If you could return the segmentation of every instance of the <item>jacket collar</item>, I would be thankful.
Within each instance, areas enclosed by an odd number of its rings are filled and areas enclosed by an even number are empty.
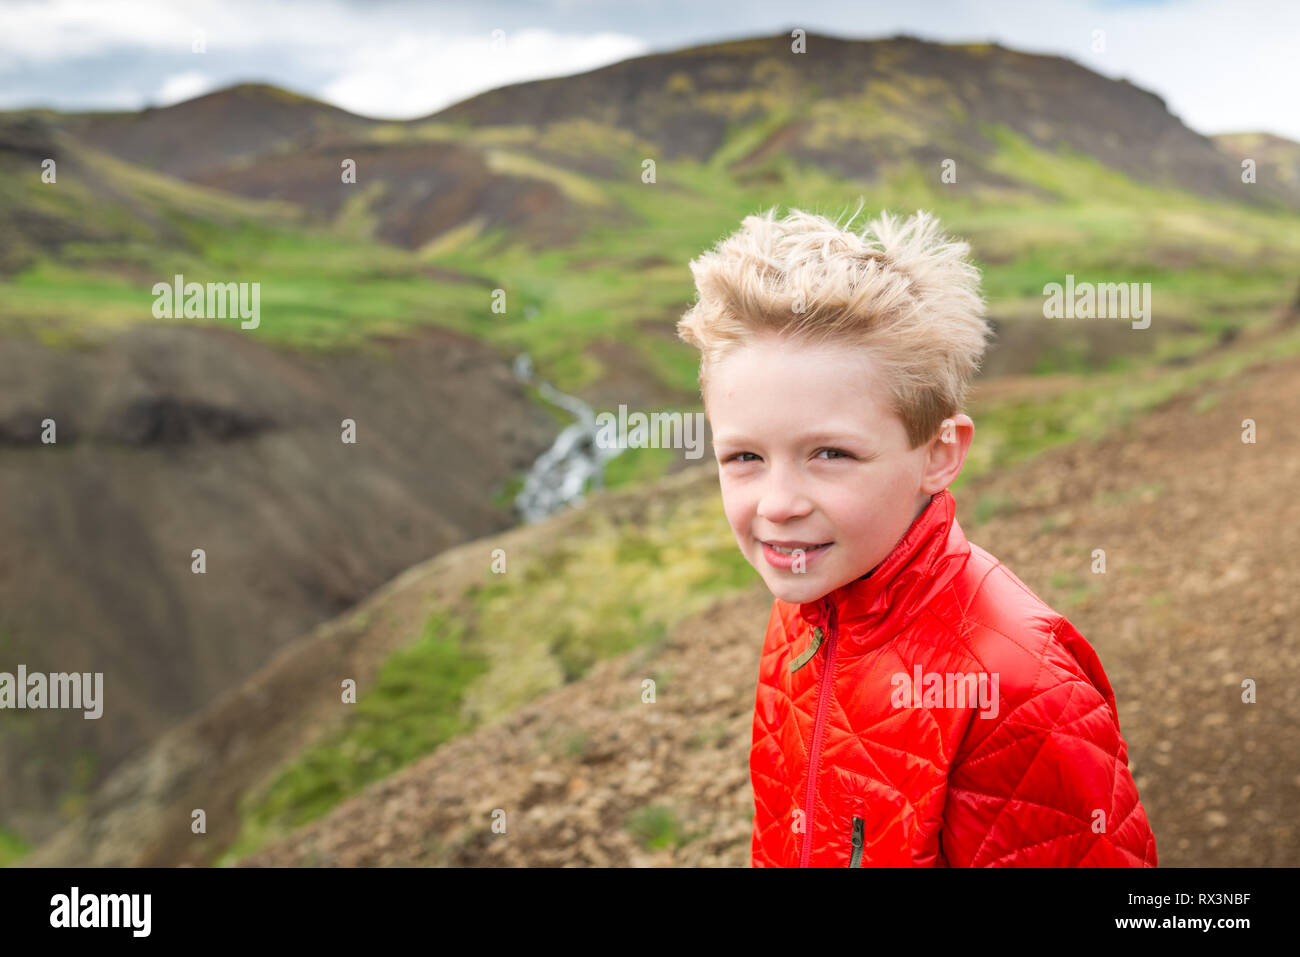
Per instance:
[[[886,558],[868,574],[835,589],[820,598],[798,605],[801,616],[812,625],[826,628],[833,622],[839,640],[846,653],[865,651],[891,639],[916,617],[926,605],[963,568],[971,548],[955,517],[955,501],[947,488],[935,494]]]

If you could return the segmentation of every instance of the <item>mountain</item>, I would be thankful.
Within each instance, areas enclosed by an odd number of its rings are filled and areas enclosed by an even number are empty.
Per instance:
[[[943,158],[952,158],[973,184],[1016,187],[1015,178],[990,168],[983,160],[997,147],[985,126],[1007,127],[1039,149],[1080,153],[1137,181],[1243,202],[1272,201],[1300,210],[1300,192],[1290,188],[1260,190],[1262,197],[1240,191],[1235,169],[1211,141],[1185,127],[1158,96],[1122,80],[1111,80],[1065,58],[1024,53],[993,44],[942,45],[904,36],[866,42],[810,33],[805,54],[792,53],[788,34],[714,44],[631,59],[580,75],[511,85],[485,92],[431,115],[430,121],[467,124],[470,128],[526,126],[539,129],[581,122],[634,134],[667,160],[687,158],[703,163],[718,156],[736,125],[765,127],[752,144],[728,159],[738,171],[777,150],[795,161],[868,183],[893,165],[913,163],[936,169]]]
[[[1231,148],[1186,128],[1159,97],[1124,80],[1111,80],[1067,58],[1023,53],[993,44],[939,45],[904,36],[872,41],[848,40],[815,33],[807,36],[807,53],[792,54],[788,35],[712,44],[636,58],[582,74],[510,85],[479,94],[422,119],[400,122],[372,120],[265,85],[243,84],[160,109],[131,113],[68,115],[60,125],[90,147],[160,172],[249,198],[287,200],[324,222],[365,219],[375,237],[410,249],[467,228],[476,233],[498,229],[536,249],[570,242],[585,229],[634,227],[638,217],[601,187],[638,176],[643,158],[723,164],[742,182],[771,175],[760,167],[774,156],[868,185],[906,168],[938,171],[944,160],[954,160],[963,189],[1050,199],[1056,190],[999,157],[1009,133],[1034,150],[1085,157],[1138,183],[1244,204],[1300,210],[1300,183],[1285,175],[1244,190]],[[340,163],[356,159],[361,191],[341,188]]]
[[[372,234],[382,241],[414,249],[447,232],[472,223],[476,231],[499,228],[531,241],[536,249],[571,239],[579,227],[600,223],[628,226],[630,220],[603,200],[596,202],[536,175],[520,175],[514,155],[455,142],[409,136],[409,125],[375,121],[263,84],[241,84],[164,108],[135,113],[70,114],[57,120],[61,130],[87,146],[123,161],[227,194],[293,203],[315,222],[334,223],[342,216],[376,224]],[[342,178],[342,161],[354,160],[362,190],[348,189]],[[543,168],[535,160],[523,174]]]
[[[128,112],[96,112],[67,114],[61,119],[65,129],[83,143],[132,163],[178,178],[191,180],[211,170],[237,168],[248,161],[270,155],[293,155],[303,143],[313,143],[323,139],[352,136],[374,127],[379,121],[364,118],[305,96],[265,84],[244,83],[169,106]]]
[[[1256,132],[1218,134],[1210,138],[1222,151],[1240,160],[1254,158],[1257,168],[1257,182],[1290,190],[1300,189],[1300,143],[1271,134]]]

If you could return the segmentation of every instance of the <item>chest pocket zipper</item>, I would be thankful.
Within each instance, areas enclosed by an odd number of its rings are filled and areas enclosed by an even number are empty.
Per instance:
[[[824,633],[821,627],[814,628],[812,639],[807,649],[794,660],[790,664],[790,670],[792,674],[810,661],[816,653],[823,641]]]
[[[854,868],[860,867],[864,841],[864,819],[855,815],[852,819],[852,852],[849,867]]]

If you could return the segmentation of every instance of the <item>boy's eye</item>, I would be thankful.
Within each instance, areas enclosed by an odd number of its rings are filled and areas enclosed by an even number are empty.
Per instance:
[[[817,454],[820,458],[821,453],[831,453],[828,458],[835,457],[852,458],[853,456],[843,450],[834,448],[823,448],[818,450]],[[742,456],[751,456],[755,459],[759,458],[756,454],[747,452],[736,452],[724,459],[724,462],[739,461],[746,461]]]

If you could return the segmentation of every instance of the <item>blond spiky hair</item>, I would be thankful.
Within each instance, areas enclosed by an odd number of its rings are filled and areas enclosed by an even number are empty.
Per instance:
[[[857,234],[824,217],[795,209],[777,221],[774,207],[759,215],[745,216],[740,229],[691,262],[699,299],[677,323],[678,336],[701,350],[699,384],[703,395],[711,366],[760,334],[775,333],[806,344],[843,344],[868,351],[889,384],[894,411],[904,423],[913,449],[936,436],[944,419],[960,412],[993,330],[984,317],[978,269],[966,259],[970,245],[946,237],[936,217],[924,210],[902,222],[885,212]]]

